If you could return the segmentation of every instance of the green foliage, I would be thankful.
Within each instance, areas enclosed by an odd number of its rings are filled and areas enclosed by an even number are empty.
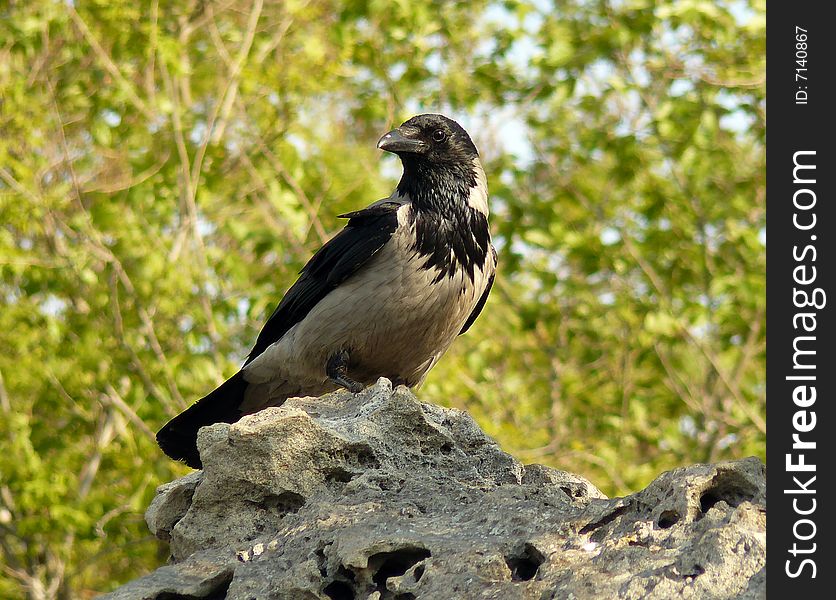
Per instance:
[[[342,225],[334,215],[363,206],[391,191],[399,166],[373,148],[378,134],[418,111],[444,112],[463,121],[480,146],[489,176],[500,274],[483,316],[430,374],[421,398],[466,409],[506,448],[527,462],[541,462],[581,473],[612,494],[638,489],[662,470],[693,462],[765,454],[764,3],[691,0],[439,2],[224,1],[6,0],[0,3],[0,414],[0,598],[90,597],[162,564],[166,551],[148,535],[141,515],[157,485],[185,472],[158,452],[152,431],[236,370],[262,322],[311,253]]]

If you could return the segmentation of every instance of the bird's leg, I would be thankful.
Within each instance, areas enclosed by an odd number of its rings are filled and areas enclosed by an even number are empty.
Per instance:
[[[330,381],[344,388],[352,393],[359,393],[365,387],[361,383],[349,378],[347,372],[347,367],[349,360],[349,351],[342,350],[332,355],[326,363],[326,375]]]

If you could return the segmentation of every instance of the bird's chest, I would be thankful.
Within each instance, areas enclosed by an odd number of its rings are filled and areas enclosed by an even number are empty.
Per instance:
[[[373,380],[380,375],[397,376],[414,383],[452,343],[475,305],[485,286],[484,264],[476,267],[472,278],[464,269],[455,267],[444,270],[433,265],[428,255],[416,247],[414,230],[404,227],[395,233],[391,241],[370,262],[361,274],[347,281],[334,293],[330,294],[322,306],[323,314],[333,314],[326,332],[320,339],[328,338],[327,347],[341,346],[350,349],[356,377]],[[453,249],[436,247],[436,257],[442,251],[453,255]]]
[[[443,270],[433,265],[430,257],[416,248],[413,231],[405,230],[394,236],[392,242],[375,257],[367,270],[368,276],[356,278],[354,293],[367,299],[363,310],[373,325],[371,329],[380,331],[383,335],[403,339],[403,344],[436,345],[444,338],[454,335],[476,302],[481,269],[472,277],[463,269],[454,267]],[[453,255],[453,250],[446,246],[436,250],[437,254]]]

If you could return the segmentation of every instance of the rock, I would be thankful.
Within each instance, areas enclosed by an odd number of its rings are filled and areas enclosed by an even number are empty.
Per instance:
[[[765,468],[758,459],[688,467],[664,473],[642,491],[623,498],[608,499],[584,478],[538,465],[524,466],[500,449],[464,412],[421,403],[410,391],[383,380],[356,396],[342,391],[319,398],[294,399],[231,424],[218,424],[200,430],[199,444],[204,470],[160,487],[145,517],[153,533],[170,544],[173,563],[126,585],[105,597],[114,599],[211,598],[367,599],[380,600],[494,598],[498,599],[605,598],[765,598]]]
[[[175,481],[159,486],[156,491],[157,494],[146,512],[146,523],[151,531],[160,539],[168,542],[171,538],[170,534],[175,525],[182,519],[190,508],[195,490],[203,478],[201,471],[196,471]]]

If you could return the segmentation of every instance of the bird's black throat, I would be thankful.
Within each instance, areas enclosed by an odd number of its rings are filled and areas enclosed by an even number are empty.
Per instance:
[[[462,268],[473,282],[476,267],[483,268],[489,249],[490,240],[487,216],[469,205],[470,196],[479,183],[473,161],[452,161],[441,164],[403,157],[404,174],[397,188],[399,194],[410,198],[416,234],[416,253],[428,257],[423,266],[427,269],[434,268],[439,271],[434,283],[453,275]]]

